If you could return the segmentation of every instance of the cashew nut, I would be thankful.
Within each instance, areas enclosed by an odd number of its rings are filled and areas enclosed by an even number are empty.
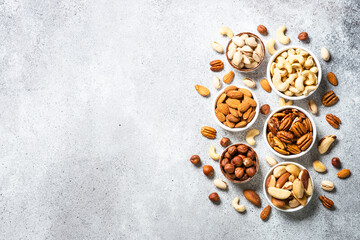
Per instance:
[[[281,52],[281,55],[283,58],[287,58],[288,56],[288,54],[285,50],[282,54]]]
[[[275,40],[271,38],[268,42],[266,46],[267,49],[270,55],[272,55],[276,52],[275,45]]]
[[[276,68],[276,64],[274,61],[271,65],[270,72],[271,70],[271,75],[274,75],[274,69]]]
[[[304,65],[305,61],[305,58],[303,56],[299,55],[288,55],[290,56],[286,59],[292,64],[296,61],[300,63],[302,65]]]
[[[248,144],[253,146],[253,144],[254,146],[256,142],[254,138],[255,136],[259,135],[259,130],[257,129],[251,129],[251,130],[247,132],[246,136],[246,140]]]
[[[281,26],[277,29],[276,33],[276,37],[278,41],[282,44],[287,45],[285,44],[289,44],[290,40],[291,39],[287,36],[285,36],[286,27],[285,26]]]
[[[310,92],[316,90],[317,88],[317,86],[309,85],[311,86],[306,86],[304,92],[303,90],[303,94],[306,96],[309,95]]]
[[[233,32],[229,27],[224,26],[220,28],[220,33],[221,35],[225,35],[229,37],[229,38],[233,38],[234,35]]]
[[[279,105],[282,106],[288,106],[293,104],[293,102],[294,101],[290,100],[287,102],[286,103],[285,99],[280,97],[279,100]]]
[[[289,90],[288,90],[283,93],[288,96],[293,96],[294,94],[295,93]]]
[[[312,57],[310,55],[305,62],[304,65],[304,66],[306,69],[310,69],[311,67],[315,65],[315,64]]]
[[[289,56],[291,55],[295,55],[296,54],[296,50],[294,49],[290,49],[287,51]]]
[[[303,91],[304,89],[304,85],[305,77],[303,76],[299,76],[295,81],[295,88],[300,91]]]
[[[296,72],[301,74],[303,70],[303,68],[301,64],[299,63],[294,63],[290,66],[296,70]]]
[[[300,92],[296,87],[290,86],[289,89],[292,93],[300,93]]]
[[[281,69],[285,68],[289,74],[291,74],[293,69],[292,70],[292,65],[287,61],[283,58],[282,57],[277,59],[279,60],[278,63],[275,65],[280,69]]]
[[[274,85],[276,89],[282,92],[286,91],[289,87],[290,83],[291,82],[295,79],[289,77],[285,82],[282,82],[281,77],[281,76],[278,69],[276,67],[273,78],[272,80]]]
[[[302,72],[302,76],[304,76],[304,77],[309,79],[305,80],[305,85],[310,85],[317,84],[317,78],[315,74],[314,72],[313,74],[313,72],[309,70],[306,70]]]
[[[315,73],[318,73],[318,68],[314,66],[315,67],[310,68],[310,72],[311,71]]]
[[[233,199],[232,204],[232,205],[236,211],[240,212],[244,212],[246,209],[244,205],[239,205],[240,199],[237,197]]]
[[[219,160],[220,158],[220,154],[217,154],[215,150],[215,146],[210,146],[209,150],[208,152],[210,157],[215,160]]]

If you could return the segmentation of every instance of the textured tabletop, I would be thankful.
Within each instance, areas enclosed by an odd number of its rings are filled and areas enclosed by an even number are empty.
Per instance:
[[[347,239],[360,239],[359,162],[359,65],[359,1],[231,1],[117,1],[5,1],[0,4],[0,96],[1,100],[0,129],[0,239],[256,239]],[[321,61],[323,72],[321,86],[311,97],[319,107],[319,114],[314,117],[318,132],[317,142],[323,136],[333,134],[339,137],[330,153],[320,156],[315,146],[306,156],[294,160],[307,167],[314,181],[315,189],[313,199],[305,209],[295,213],[284,213],[273,209],[268,221],[264,222],[259,219],[261,209],[268,204],[262,190],[263,177],[270,168],[265,161],[265,155],[274,156],[266,146],[262,131],[266,116],[260,115],[253,127],[261,130],[254,146],[260,159],[260,171],[252,181],[243,185],[229,184],[228,192],[215,189],[212,180],[204,176],[200,167],[193,166],[189,161],[190,155],[199,154],[203,164],[209,164],[215,167],[215,177],[224,179],[216,162],[208,157],[208,148],[213,144],[220,153],[222,149],[218,141],[225,135],[235,142],[245,142],[245,133],[229,133],[217,126],[211,112],[211,104],[218,91],[212,87],[213,75],[221,76],[232,69],[226,61],[224,72],[215,74],[209,70],[209,61],[216,59],[226,60],[224,55],[219,55],[210,48],[210,41],[217,41],[225,46],[229,39],[219,35],[219,27],[228,26],[236,33],[247,31],[257,34],[256,27],[260,24],[266,25],[270,34],[261,38],[265,43],[272,37],[279,26],[285,25],[292,44],[308,48],[320,58],[320,48],[325,45],[331,53],[331,61]],[[260,88],[259,81],[266,76],[266,65],[271,55],[267,53],[264,63],[256,72],[245,74],[236,71],[233,83],[242,85],[241,80],[246,77],[254,78],[258,86],[254,91],[261,105],[267,103],[274,109],[280,105],[275,91],[269,94]],[[341,180],[336,177],[337,170],[331,166],[331,158],[336,156],[341,159],[344,167],[353,171],[348,179]],[[262,208],[254,207],[242,196],[242,190],[248,188],[255,189],[262,199]],[[341,99],[336,105],[326,108],[321,105],[320,96],[332,89]],[[217,140],[208,140],[199,133],[203,125],[214,126],[218,132]],[[333,128],[324,120],[327,113],[338,115],[343,123],[339,130]],[[330,211],[323,207],[317,198],[324,193],[335,202],[335,209]],[[230,204],[236,195],[247,208],[246,214],[237,213]],[[336,188],[335,192],[325,193],[319,186],[324,179],[334,181]],[[197,84],[207,86],[212,93],[209,98],[200,97],[193,87]],[[329,169],[321,175],[312,169],[313,160],[321,160]],[[208,194],[217,190],[222,200],[218,206],[208,201]],[[338,77],[339,85],[335,87],[327,82],[326,75],[330,70]],[[307,31],[311,40],[307,43],[300,42],[297,37],[301,31]],[[307,99],[293,103],[307,110]]]

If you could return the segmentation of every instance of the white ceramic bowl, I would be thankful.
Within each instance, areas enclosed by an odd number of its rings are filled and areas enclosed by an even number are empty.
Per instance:
[[[317,132],[315,123],[313,119],[310,114],[303,109],[299,107],[295,106],[286,106],[278,108],[271,113],[267,118],[265,122],[263,130],[263,134],[266,144],[273,154],[274,154],[281,158],[288,159],[293,159],[298,158],[308,153],[315,143],[316,137]],[[284,110],[285,109],[296,109],[300,111],[306,115],[309,118],[312,125],[313,131],[313,141],[311,145],[304,151],[298,154],[286,155],[281,154],[276,151],[272,148],[268,142],[267,137],[267,124],[272,115],[282,110]]]
[[[314,191],[312,195],[308,197],[307,202],[308,203],[304,206],[300,205],[298,207],[294,208],[284,209],[276,207],[271,201],[271,197],[266,190],[265,185],[267,179],[272,173],[275,168],[279,166],[293,164],[299,167],[300,169],[301,170],[306,169],[306,168],[299,164],[294,162],[281,162],[283,163],[278,163],[278,164],[272,167],[266,175],[263,184],[263,190],[267,200],[272,207],[280,211],[285,212],[294,212],[299,210],[302,209],[307,206],[311,199],[314,194]],[[312,179],[310,173],[309,175],[314,189],[314,183]]]
[[[289,100],[299,100],[304,99],[308,97],[314,93],[319,87],[321,80],[322,76],[322,72],[320,63],[314,53],[309,50],[306,48],[298,46],[288,46],[277,51],[270,59],[268,63],[267,70],[267,78],[273,90],[279,96]],[[306,95],[298,96],[288,96],[281,92],[276,89],[272,82],[271,74],[270,71],[272,62],[274,62],[276,57],[282,53],[283,52],[293,48],[295,49],[297,48],[301,49],[309,53],[313,58],[315,62],[318,69],[318,78],[317,89],[314,89],[316,90],[310,92],[309,95],[305,96]]]
[[[253,91],[252,91],[248,88],[243,86],[239,86],[235,84],[232,84],[232,86],[235,86],[239,88],[243,88],[249,90],[252,94],[254,99],[257,103],[257,105],[255,111],[256,112],[254,117],[251,122],[248,123],[245,127],[241,128],[231,128],[226,126],[221,122],[217,119],[215,112],[215,108],[216,106],[217,100],[224,91],[225,90],[223,90],[217,94],[212,105],[211,111],[214,119],[217,124],[224,129],[229,131],[232,132],[238,132],[243,131],[249,128],[254,124],[257,119],[259,114],[260,104],[256,96]]]

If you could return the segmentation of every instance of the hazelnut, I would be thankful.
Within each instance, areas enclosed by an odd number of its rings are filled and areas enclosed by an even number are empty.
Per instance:
[[[244,174],[244,168],[239,167],[235,169],[235,176],[240,179]]]
[[[253,177],[255,175],[256,171],[254,167],[251,167],[246,169],[246,173],[249,177]]]
[[[308,39],[308,34],[306,32],[302,32],[298,35],[298,39],[302,41],[304,41]]]
[[[235,174],[228,174],[227,172],[226,177],[230,179],[235,180],[236,178]]]
[[[238,145],[237,147],[237,151],[242,154],[243,154],[247,153],[248,149],[249,148],[245,145]]]
[[[242,165],[243,159],[237,156],[235,156],[231,161],[232,164],[236,167],[240,167]]]
[[[263,25],[259,25],[257,28],[257,30],[260,34],[265,35],[267,34],[267,28]]]
[[[249,178],[249,177],[246,173],[243,175],[244,176],[239,179],[241,181],[243,181]]]
[[[224,147],[228,147],[229,146],[231,142],[229,138],[223,137],[220,141],[220,145]]]
[[[229,152],[226,152],[224,155],[225,158],[231,159],[231,156]]]
[[[191,156],[190,160],[194,165],[199,163],[200,161],[200,157],[198,155],[195,155]]]
[[[237,153],[237,149],[236,146],[231,146],[230,148],[229,146],[228,152],[231,156],[235,155]]]
[[[209,197],[210,201],[214,202],[218,202],[220,199],[219,195],[215,192],[214,192],[210,194]]]
[[[267,104],[265,104],[260,107],[260,112],[265,115],[267,115],[270,111],[270,106]]]
[[[251,159],[255,159],[255,152],[253,150],[249,150],[247,153],[247,157]]]
[[[212,176],[214,172],[214,170],[212,166],[208,165],[204,165],[203,168],[203,173],[207,176]]]
[[[332,157],[332,165],[336,168],[340,168],[341,167],[341,163],[339,158],[338,157],[334,157],[333,159]]]
[[[225,172],[230,173],[228,174],[234,173],[235,168],[233,164],[229,163],[230,164],[226,164],[224,168]]]
[[[225,167],[226,164],[230,163],[229,159],[228,158],[224,158],[221,162],[221,166],[224,167]]]
[[[243,163],[245,167],[249,167],[253,165],[253,162],[250,158],[246,157],[248,158],[244,158]]]

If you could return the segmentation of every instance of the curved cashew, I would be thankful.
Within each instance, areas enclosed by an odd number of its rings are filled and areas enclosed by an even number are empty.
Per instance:
[[[270,55],[272,55],[276,52],[275,45],[275,40],[271,38],[268,42],[266,46],[267,49]]]
[[[297,52],[293,49],[290,49],[287,51],[289,56],[291,55],[295,55],[296,53]]]
[[[286,77],[288,74],[286,69],[281,69],[283,70],[276,68],[279,73],[280,73],[281,77]]]
[[[224,26],[220,28],[220,33],[221,35],[225,35],[229,37],[229,38],[233,38],[234,35],[233,32],[229,27]]]
[[[299,63],[294,63],[290,66],[295,69],[297,73],[301,74],[303,70],[303,68],[301,64]]]
[[[239,205],[240,199],[237,197],[233,199],[232,204],[232,205],[236,211],[240,212],[244,212],[246,209],[244,205]]]
[[[288,90],[283,93],[288,96],[293,96],[294,94],[292,91]],[[290,88],[291,88],[291,87],[290,86]]]
[[[303,50],[300,50],[298,54],[299,55],[300,55],[304,57],[308,56],[309,54],[309,53]]]
[[[304,90],[304,82],[305,78],[303,76],[299,76],[295,81],[295,87],[299,92],[300,90],[300,92]]]
[[[280,58],[277,64],[275,65],[280,69],[281,69],[285,68],[289,74],[291,74],[293,69],[292,70],[292,65],[287,61],[283,58]]]
[[[282,92],[286,91],[289,87],[291,81],[292,82],[294,80],[293,77],[289,77],[285,82],[282,82],[281,78],[281,74],[280,74],[278,69],[275,69],[274,75],[272,79],[274,85],[276,89]]]
[[[306,96],[309,95],[310,92],[316,90],[317,88],[317,86],[306,86],[304,92],[303,90],[303,94]]]
[[[295,94],[296,93],[300,93],[300,92],[296,87],[290,86],[289,89],[291,93]]]
[[[311,71],[314,73],[318,73],[318,68],[314,66],[315,67],[310,68],[310,72]]]
[[[302,65],[304,65],[305,61],[305,58],[303,56],[297,55],[288,55],[290,56],[286,59],[292,64],[296,61],[300,63]]]
[[[281,52],[281,56],[284,58],[287,58],[288,57],[288,53],[286,51],[282,53]]]
[[[286,27],[285,26],[281,26],[277,29],[276,33],[276,37],[279,42],[285,45],[289,43],[290,42],[290,38],[287,36],[285,36]]]
[[[275,60],[276,63],[283,61],[287,60],[283,57],[281,56],[278,56]]]
[[[302,76],[306,77],[304,78],[308,78],[305,82],[304,81],[305,85],[312,85],[317,83],[317,78],[315,74],[314,72],[313,74],[313,72],[309,70],[306,70],[302,72]]]
[[[274,75],[274,70],[276,67],[276,63],[274,62],[272,62],[270,70],[271,71],[271,75]]]
[[[259,130],[257,129],[251,129],[251,130],[247,132],[246,136],[246,140],[248,144],[253,146],[253,144],[254,146],[256,142],[254,138],[255,136],[259,135]]]
[[[220,158],[220,154],[217,154],[215,150],[215,146],[210,146],[209,150],[208,151],[210,157],[215,160],[219,160]]]
[[[310,55],[305,62],[304,65],[304,66],[306,69],[310,69],[311,67],[315,65],[315,64],[312,57]]]
[[[288,106],[293,104],[293,102],[294,101],[290,100],[287,102],[286,103],[285,99],[280,97],[279,100],[279,105],[282,106]]]

